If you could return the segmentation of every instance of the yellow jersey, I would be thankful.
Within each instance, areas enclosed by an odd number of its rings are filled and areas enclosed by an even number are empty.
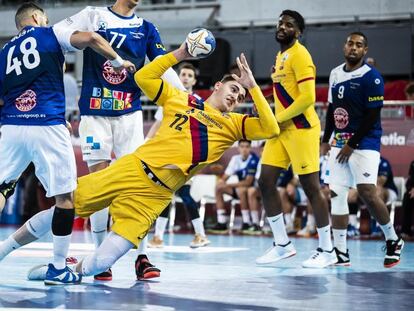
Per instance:
[[[192,175],[205,166],[220,159],[225,150],[232,146],[234,142],[243,139],[264,139],[274,137],[280,132],[276,120],[259,87],[255,87],[249,91],[257,107],[260,118],[236,113],[223,113],[208,104],[199,97],[179,90],[160,78],[166,70],[177,63],[176,57],[170,53],[155,59],[135,74],[135,80],[143,92],[152,100],[159,105],[163,106],[163,118],[159,129],[154,137],[150,139],[135,151],[136,156],[153,168],[160,168],[172,166],[179,168],[188,180]]]
[[[296,40],[293,46],[282,53],[278,52],[271,77],[273,82],[273,92],[275,104],[275,110],[276,116],[293,104],[295,100],[299,95],[299,84],[309,80],[315,80],[316,73],[316,69],[313,63],[311,56],[305,47]],[[309,128],[319,124],[320,122],[315,110],[314,103],[305,107],[302,113],[280,124],[281,129],[292,129]]]

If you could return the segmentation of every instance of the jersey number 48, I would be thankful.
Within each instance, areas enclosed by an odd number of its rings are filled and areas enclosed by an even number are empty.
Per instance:
[[[36,39],[32,37],[29,37],[22,41],[19,48],[21,52],[22,56],[22,61],[17,57],[12,58],[16,46],[12,46],[9,51],[7,57],[7,62],[6,75],[12,73],[10,72],[16,71],[16,75],[18,76],[22,74],[21,66],[23,64],[25,68],[29,69],[33,69],[37,67],[40,63],[40,57],[39,53],[36,49],[37,43]]]

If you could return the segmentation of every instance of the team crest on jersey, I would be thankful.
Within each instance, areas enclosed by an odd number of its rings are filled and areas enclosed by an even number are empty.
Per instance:
[[[127,73],[126,69],[124,69],[120,72],[116,72],[113,68],[109,60],[104,63],[103,67],[103,71],[102,73],[105,80],[109,83],[116,85],[120,84],[125,81],[127,77]]]
[[[98,27],[98,31],[106,31],[107,29],[107,22],[103,21],[99,21]]]
[[[345,109],[341,108],[336,108],[334,112],[334,115],[335,125],[338,129],[342,129],[346,128],[349,123],[349,115],[348,113]]]
[[[279,69],[279,70],[283,70],[285,61],[288,59],[289,55],[290,54],[286,54],[282,57],[281,62]]]
[[[15,100],[15,105],[18,110],[22,112],[27,112],[31,110],[35,107],[37,103],[36,94],[35,92],[29,89],[30,90],[27,90]]]

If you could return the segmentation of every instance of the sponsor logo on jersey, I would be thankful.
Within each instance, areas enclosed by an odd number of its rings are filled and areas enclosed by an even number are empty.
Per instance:
[[[71,25],[73,22],[73,20],[69,17],[65,19],[66,24]]]
[[[136,32],[130,31],[130,33],[132,36],[133,37],[137,39],[142,39],[145,35],[144,33],[140,32]]]
[[[30,111],[35,107],[37,103],[36,94],[35,92],[29,89],[30,90],[27,90],[15,100],[15,105],[18,110],[22,112],[26,112]]]
[[[166,51],[165,46],[164,48],[163,44],[159,43],[155,43],[157,44],[155,45],[157,49],[163,49],[161,50]]]
[[[223,128],[222,124],[213,118],[203,111],[198,111],[197,115],[196,116],[197,120],[209,127],[213,127],[215,126],[221,129]]]
[[[111,90],[107,88],[102,88],[94,87],[92,92],[92,96],[90,99],[90,109],[99,110],[108,110],[117,111],[126,110],[132,108],[132,93],[124,92],[116,90]]]
[[[339,129],[344,129],[349,123],[349,116],[348,112],[344,109],[339,107],[335,109],[334,114],[335,126]]]
[[[103,70],[102,74],[105,80],[109,83],[116,85],[120,84],[125,81],[127,77],[127,73],[126,68],[119,72],[116,72],[113,68],[109,60],[105,62],[103,66]]]
[[[382,101],[384,100],[384,96],[369,96],[368,99],[369,102],[376,101]]]
[[[353,133],[343,132],[341,133],[335,133],[331,145],[340,148],[342,148],[348,141],[353,135]]]

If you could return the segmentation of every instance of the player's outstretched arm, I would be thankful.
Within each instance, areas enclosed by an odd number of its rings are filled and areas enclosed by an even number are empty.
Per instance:
[[[165,55],[158,57],[151,62],[147,64],[135,73],[134,77],[135,81],[139,87],[145,94],[150,100],[157,102],[160,98],[162,94],[172,93],[171,92],[176,89],[167,83],[165,83],[161,78],[167,70],[181,61],[187,59],[191,58],[191,56],[188,52],[184,43],[178,49]]]
[[[241,74],[240,77],[234,74],[231,76],[244,87],[248,89],[252,97],[259,116],[258,118],[247,118],[245,122],[245,133],[247,138],[251,140],[272,138],[276,136],[280,133],[280,129],[278,125],[275,117],[270,107],[257,84],[243,52],[236,60],[238,66]]]
[[[91,48],[96,52],[100,54],[111,61],[111,63],[115,70],[120,70],[125,69],[132,73],[136,71],[135,65],[132,62],[122,59],[109,44],[105,39],[98,34],[94,32],[84,32],[76,31],[70,36],[70,41],[71,45],[79,49],[83,49],[87,47]]]

